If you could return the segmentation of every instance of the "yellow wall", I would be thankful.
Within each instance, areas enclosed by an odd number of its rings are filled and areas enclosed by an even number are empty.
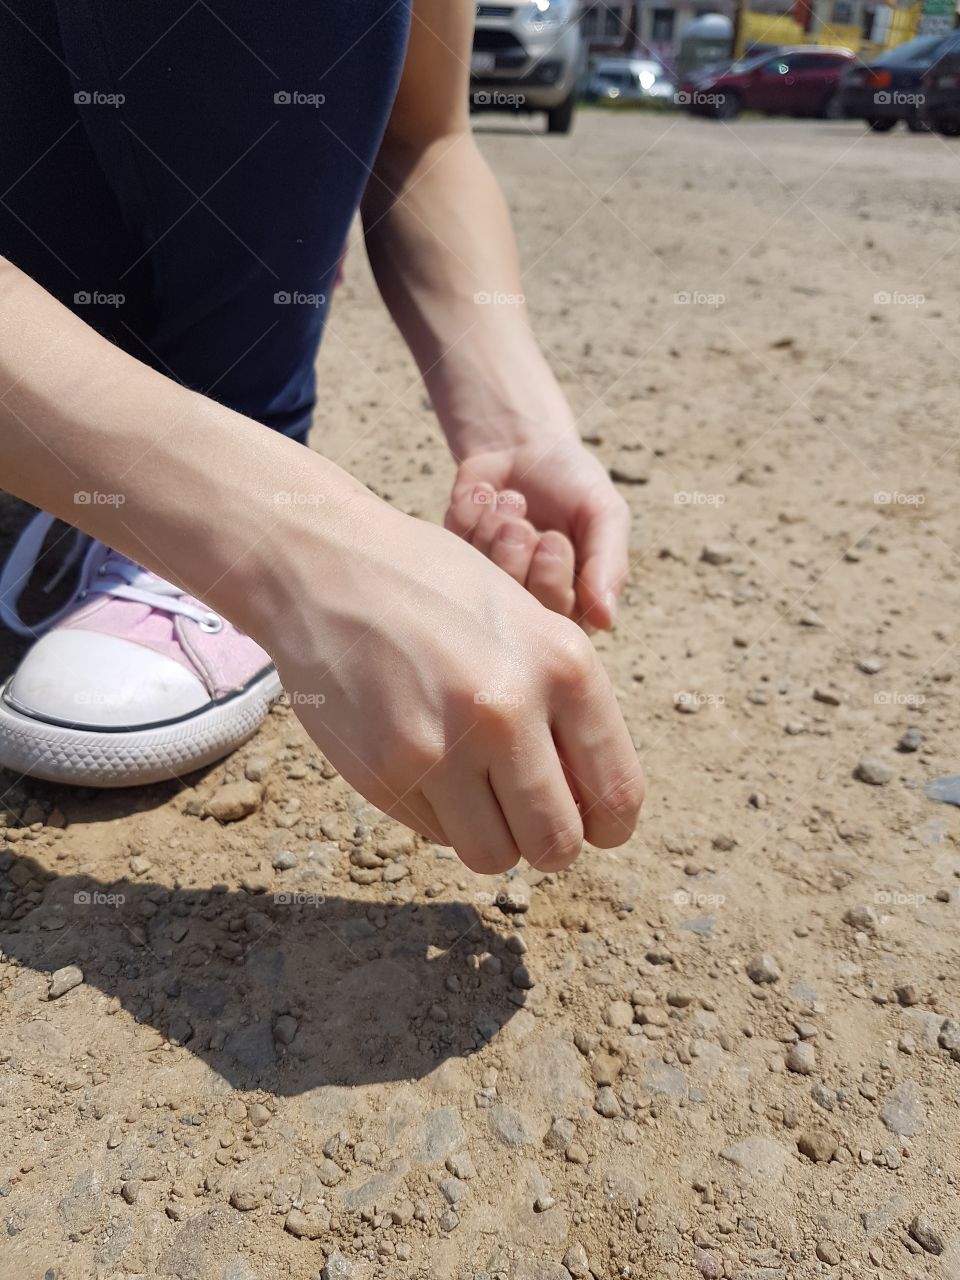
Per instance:
[[[863,39],[861,28],[855,25],[822,26],[817,32],[807,34],[791,15],[777,15],[754,12],[745,7],[740,10],[735,56],[740,57],[744,49],[755,43],[764,44],[797,45],[808,43],[848,48],[854,51],[873,54],[900,44],[915,36],[923,6],[918,3],[908,7],[893,7],[885,44],[880,46]]]

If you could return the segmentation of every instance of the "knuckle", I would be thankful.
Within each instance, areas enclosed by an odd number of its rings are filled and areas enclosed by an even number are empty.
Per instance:
[[[583,840],[582,823],[578,820],[554,824],[547,827],[532,842],[532,847],[526,854],[528,862],[536,869],[545,870],[562,869],[574,861],[581,849]]]
[[[630,833],[643,803],[645,792],[644,778],[639,766],[630,766],[622,769],[608,779],[597,797],[596,808],[601,816],[611,815],[624,825],[623,839]]]
[[[593,679],[597,659],[592,644],[584,632],[574,623],[565,621],[563,627],[559,629],[552,648],[551,663],[551,673],[554,681],[564,690],[573,693],[584,693]]]

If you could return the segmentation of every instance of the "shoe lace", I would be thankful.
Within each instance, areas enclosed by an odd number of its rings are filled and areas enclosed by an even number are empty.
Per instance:
[[[19,599],[30,580],[55,517],[40,511],[27,525],[13,547],[0,574],[0,621],[19,635],[38,636],[60,622],[79,601],[93,595],[104,595],[136,602],[165,613],[189,618],[206,631],[215,632],[222,628],[223,620],[215,612],[188,602],[182,589],[78,530],[74,530],[72,545],[59,569],[43,587],[45,593],[52,591],[70,569],[80,561],[77,584],[66,602],[35,623],[26,624],[19,611]]]

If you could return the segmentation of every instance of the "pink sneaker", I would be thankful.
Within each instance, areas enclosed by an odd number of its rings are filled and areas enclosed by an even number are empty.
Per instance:
[[[0,764],[18,773],[65,784],[108,787],[148,784],[184,774],[218,760],[252,736],[283,689],[268,654],[234,626],[177,587],[79,532],[72,552],[49,588],[83,555],[77,588],[68,603],[36,627],[25,624],[16,609],[54,518],[41,512],[30,522],[13,549],[0,577],[0,619],[19,634],[41,636],[0,691]]]

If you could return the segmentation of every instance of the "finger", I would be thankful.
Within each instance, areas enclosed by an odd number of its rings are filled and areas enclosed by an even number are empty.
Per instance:
[[[533,868],[545,871],[561,870],[571,864],[579,854],[583,839],[583,828],[576,802],[566,781],[556,747],[545,729],[543,737],[532,744],[529,737],[522,747],[509,754],[499,753],[490,772],[493,789],[517,847]]]
[[[491,561],[507,573],[521,585],[525,585],[533,558],[538,546],[538,536],[532,525],[525,521],[515,520],[505,520],[500,526],[492,542],[488,553]]]
[[[567,617],[572,615],[576,603],[574,587],[575,557],[573,546],[564,535],[556,531],[548,531],[542,535],[534,553],[526,583],[528,590],[546,607]]]
[[[590,843],[602,848],[615,847],[625,842],[635,829],[644,795],[643,773],[631,738],[619,709],[610,683],[597,660],[593,673],[577,679],[579,687],[568,688],[567,697],[555,708],[553,734],[568,779],[577,797],[586,838]]]
[[[410,793],[385,807],[384,811],[391,817],[404,824],[434,843],[445,846],[451,843],[444,830],[431,805],[421,793]]]
[[[429,801],[459,858],[469,869],[480,874],[499,874],[513,867],[519,860],[520,854],[487,777],[483,775],[474,775],[454,783],[437,776],[436,770],[425,790],[425,796]]]
[[[576,589],[578,611],[586,621],[600,628],[609,629],[615,625],[618,598],[627,576],[630,514],[626,504],[617,496],[588,514],[576,538],[577,559],[579,565]]]
[[[502,508],[498,506],[493,506],[486,509],[486,513],[481,519],[471,533],[469,539],[473,546],[485,555],[490,556],[495,541],[504,527],[511,524],[526,524],[535,540],[536,534],[531,524],[508,513],[513,508]]]
[[[481,519],[495,507],[496,491],[492,485],[486,482],[471,482],[455,486],[449,507],[444,520],[445,527],[463,537],[468,537]]]

